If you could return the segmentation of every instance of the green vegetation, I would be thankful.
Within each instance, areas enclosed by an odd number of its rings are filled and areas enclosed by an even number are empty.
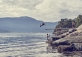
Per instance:
[[[81,25],[82,23],[82,15],[79,15],[76,19],[75,17],[76,27],[77,27]]]
[[[75,24],[74,27],[76,28],[82,24],[82,15],[79,15],[78,17],[74,19],[70,19],[66,18],[60,20],[57,25],[56,28],[72,28],[74,26],[72,25],[74,21]],[[61,31],[59,29],[55,29],[54,32],[59,31]],[[72,23],[72,21],[73,21],[73,22]]]
[[[66,19],[61,19],[61,21],[59,21],[57,26],[55,27],[58,28],[71,28],[72,26],[72,20],[70,19],[64,18]]]
[[[65,19],[61,19],[61,21],[59,21],[56,27],[57,28],[72,28],[72,21],[74,21],[74,20],[66,18]],[[55,29],[53,33],[57,31],[59,31],[62,29]],[[59,33],[60,33],[61,32],[59,32]]]
[[[70,19],[66,18],[65,19],[61,19],[61,21],[59,21],[57,26],[55,27],[58,28],[72,28],[72,21],[76,22],[75,23],[75,27],[77,27],[81,25],[82,23],[82,15],[79,15],[78,17],[74,19]]]

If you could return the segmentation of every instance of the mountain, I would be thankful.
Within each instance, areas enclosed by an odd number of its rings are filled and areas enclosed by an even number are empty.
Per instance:
[[[44,21],[37,20],[33,18],[25,16],[21,17],[11,17],[13,18],[10,17],[0,18],[0,32],[51,32],[49,31],[44,30],[47,28],[55,28],[55,27],[57,24],[57,22],[52,22],[54,23],[50,22],[45,22],[46,25],[41,27],[40,28],[40,24]]]

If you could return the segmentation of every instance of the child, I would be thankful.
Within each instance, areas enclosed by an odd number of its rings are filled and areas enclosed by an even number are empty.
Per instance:
[[[47,40],[49,40],[50,35],[47,34]]]

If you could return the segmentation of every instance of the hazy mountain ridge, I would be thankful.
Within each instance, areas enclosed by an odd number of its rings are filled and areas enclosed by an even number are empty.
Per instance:
[[[0,32],[4,31],[7,32],[46,32],[45,29],[48,28],[55,28],[55,27],[57,23],[58,22],[51,23],[53,22],[45,22],[46,25],[41,27],[40,28],[40,24],[44,21],[40,21],[30,17],[24,16],[22,17],[15,17],[11,18],[11,17],[0,18]]]

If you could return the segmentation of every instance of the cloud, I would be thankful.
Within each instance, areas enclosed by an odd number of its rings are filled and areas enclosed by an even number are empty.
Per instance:
[[[53,22],[58,21],[62,18],[66,18],[64,17],[70,18],[74,18],[78,16],[80,14],[82,14],[82,10],[81,12],[82,8],[82,5],[81,7],[82,3],[82,0],[0,0],[0,17],[4,17],[11,16],[9,17],[23,16],[29,16],[35,18],[39,20],[48,21],[52,21]]]

